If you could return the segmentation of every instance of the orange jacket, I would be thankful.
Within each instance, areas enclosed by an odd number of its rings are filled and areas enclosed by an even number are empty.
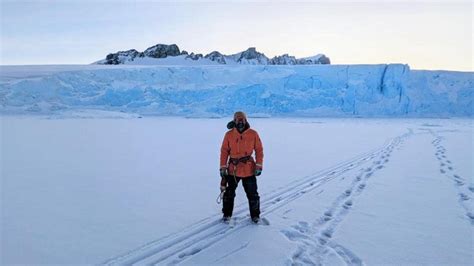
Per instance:
[[[228,167],[228,174],[237,176],[243,178],[253,176],[256,168],[263,169],[263,145],[257,132],[250,128],[241,133],[240,134],[236,128],[233,128],[226,133],[221,147],[220,167]],[[239,162],[236,167],[234,164],[228,162],[229,158],[239,158],[252,155],[255,150],[255,161],[253,157],[245,163]]]

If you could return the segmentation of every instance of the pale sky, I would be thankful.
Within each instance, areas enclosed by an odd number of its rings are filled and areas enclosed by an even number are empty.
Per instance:
[[[1,64],[87,64],[104,58],[109,53],[133,48],[141,51],[157,43],[176,44],[182,49],[192,52],[205,54],[215,50],[228,54],[235,53],[253,46],[269,57],[286,53],[299,57],[303,57],[323,53],[330,57],[332,64],[408,63],[412,69],[436,69],[473,71],[472,45],[473,29],[473,6],[471,1],[458,2],[446,1],[439,3],[428,1],[376,1],[358,2],[340,1],[308,2],[226,1],[214,2],[192,1],[93,1],[65,0],[15,1],[1,0]]]

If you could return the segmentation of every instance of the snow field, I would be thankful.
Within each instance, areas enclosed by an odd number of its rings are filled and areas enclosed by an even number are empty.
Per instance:
[[[50,119],[2,116],[2,260],[3,264],[28,263],[149,264],[312,264],[336,265],[355,264],[450,264],[469,265],[472,261],[472,205],[473,193],[472,148],[472,121],[459,119],[250,119],[251,126],[259,132],[265,148],[264,173],[258,179],[263,220],[258,226],[249,221],[245,194],[239,184],[232,226],[220,223],[220,206],[214,203],[218,193],[218,155],[227,119],[144,118],[140,119]]]

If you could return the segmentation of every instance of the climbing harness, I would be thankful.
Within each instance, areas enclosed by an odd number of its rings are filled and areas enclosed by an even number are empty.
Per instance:
[[[246,156],[238,158],[229,158],[229,164],[233,164],[234,166],[233,172],[232,176],[234,179],[235,184],[237,184],[236,173],[237,165],[240,163],[246,163],[250,160],[252,159],[251,155],[247,156]],[[226,191],[226,189],[223,189],[216,199],[216,203],[218,204],[222,203],[223,198]]]
[[[235,166],[236,166],[240,163],[246,163],[252,158],[249,154],[249,156],[247,156],[239,158],[229,158],[229,163],[231,163]]]

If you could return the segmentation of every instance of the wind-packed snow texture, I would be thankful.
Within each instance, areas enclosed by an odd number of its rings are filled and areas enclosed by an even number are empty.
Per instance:
[[[433,71],[412,70],[406,65],[400,64],[376,65],[322,65],[300,66],[145,66],[45,66],[41,67],[17,66],[2,66],[0,84],[0,112],[6,114],[67,114],[73,111],[88,110],[117,111],[142,115],[168,115],[210,117],[220,117],[241,109],[254,116],[305,116],[424,117],[448,117],[453,116],[472,117],[474,84],[472,72]]]
[[[263,174],[258,179],[262,222],[259,226],[250,223],[248,204],[242,184],[238,186],[232,226],[220,222],[222,205],[214,202],[220,191],[219,160],[220,145],[230,117],[219,119],[186,119],[179,117],[145,117],[141,119],[46,119],[28,116],[1,116],[2,134],[2,181],[0,265],[13,265],[246,265],[473,265],[474,191],[474,176],[472,144],[473,119],[408,119],[250,118],[251,127],[258,131],[264,146]]]

